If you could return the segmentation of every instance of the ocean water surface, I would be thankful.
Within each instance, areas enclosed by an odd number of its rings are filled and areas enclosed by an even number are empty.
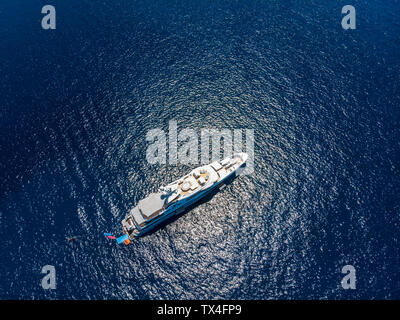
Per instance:
[[[350,1],[357,11],[357,30],[343,30],[341,9],[346,1],[286,0],[245,1],[177,0],[51,1],[57,12],[57,30],[43,30],[41,9],[48,1],[3,0],[0,9],[0,151],[1,299],[400,299],[400,213],[400,1]],[[146,159],[146,132],[157,127],[167,131],[170,120],[177,121],[179,128],[254,129],[254,174],[239,177],[218,193],[155,232],[136,240],[130,246],[120,246],[103,236],[104,232],[120,233],[120,222],[130,208],[151,192],[191,170],[194,165],[151,165]],[[341,285],[344,265],[354,265],[357,278],[357,290],[344,290]],[[55,266],[57,286],[55,290],[43,290],[41,269],[46,265]],[[68,244],[66,237],[77,236],[77,241]]]

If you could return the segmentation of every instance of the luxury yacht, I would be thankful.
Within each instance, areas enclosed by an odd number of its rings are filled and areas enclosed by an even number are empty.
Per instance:
[[[138,202],[137,206],[133,207],[122,222],[124,235],[123,237],[129,244],[129,239],[140,236],[148,232],[164,221],[175,215],[182,213],[189,206],[195,203],[225,182],[229,177],[237,175],[240,168],[244,167],[248,157],[247,153],[237,153],[230,157],[226,158],[220,161],[215,161],[210,164],[199,167],[193,170],[188,174],[164,187],[160,187],[158,192],[151,194]]]

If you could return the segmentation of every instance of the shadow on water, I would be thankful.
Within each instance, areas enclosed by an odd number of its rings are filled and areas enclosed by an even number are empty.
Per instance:
[[[177,220],[177,219],[193,209],[209,201],[221,190],[222,190],[233,182],[237,176],[233,175],[234,176],[230,177],[219,186],[212,191],[208,194],[196,202],[190,205],[181,213],[173,216],[169,218],[162,222],[153,229],[140,236],[140,238],[149,236],[150,235],[158,231],[163,228],[167,225]]]

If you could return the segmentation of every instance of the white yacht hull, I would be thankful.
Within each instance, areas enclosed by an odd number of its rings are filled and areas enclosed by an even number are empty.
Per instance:
[[[153,230],[162,223],[173,217],[183,212],[190,206],[194,204],[215,190],[230,178],[236,176],[238,170],[245,165],[247,158],[247,154],[241,153],[218,162],[214,162],[209,165],[194,169],[190,174],[174,182],[167,186],[168,190],[160,196],[165,196],[165,203],[161,211],[154,213],[155,217],[142,218],[147,215],[152,215],[157,208],[151,208],[148,210],[145,206],[148,204],[143,204],[144,208],[140,206],[140,201],[138,206],[132,209],[131,211],[122,222],[124,233],[128,235],[130,239],[141,236]],[[193,188],[187,190],[186,179],[196,185],[196,180],[200,182],[192,192]],[[174,200],[168,200],[171,195]],[[203,175],[208,181],[202,179]],[[195,180],[191,175],[197,178]]]

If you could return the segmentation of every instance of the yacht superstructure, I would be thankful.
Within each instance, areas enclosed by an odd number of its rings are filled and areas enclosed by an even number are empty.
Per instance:
[[[248,157],[247,153],[237,153],[230,157],[226,158],[220,161],[213,162],[207,165],[201,166],[193,170],[188,174],[164,187],[159,188],[159,191],[151,194],[138,202],[137,206],[133,207],[122,222],[124,232],[131,240],[135,237],[140,236],[154,228],[162,222],[173,216],[182,212],[189,206],[198,201],[220,185],[230,177],[236,174],[239,168],[245,165]]]

